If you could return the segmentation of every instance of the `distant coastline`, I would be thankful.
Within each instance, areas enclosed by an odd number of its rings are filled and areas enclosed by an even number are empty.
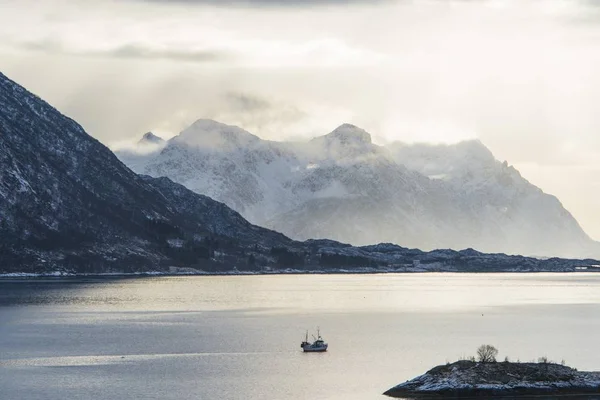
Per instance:
[[[398,270],[376,269],[361,269],[351,270],[347,269],[331,270],[309,270],[287,269],[271,271],[221,271],[209,272],[205,271],[187,272],[174,272],[156,271],[134,272],[78,273],[59,271],[44,273],[6,273],[0,274],[0,280],[7,280],[37,278],[76,278],[81,277],[92,278],[96,277],[100,278],[121,277],[164,277],[187,276],[254,276],[277,275],[368,275],[391,274],[430,274],[434,273],[449,274],[536,274],[540,273],[561,274],[600,273],[600,268],[592,268],[587,270],[563,271],[414,271]]]

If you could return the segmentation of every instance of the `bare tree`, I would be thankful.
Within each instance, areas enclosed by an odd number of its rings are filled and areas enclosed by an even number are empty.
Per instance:
[[[498,353],[498,350],[494,347],[490,345],[481,345],[477,350],[477,354],[479,362],[496,362],[496,357]]]

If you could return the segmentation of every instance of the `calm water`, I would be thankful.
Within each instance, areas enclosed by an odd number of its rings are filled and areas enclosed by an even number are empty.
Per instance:
[[[53,279],[0,281],[0,399],[330,399],[386,399],[379,394],[392,386],[420,374],[435,365],[473,354],[478,344],[493,344],[500,350],[500,358],[528,361],[544,355],[583,370],[600,370],[600,274],[448,274],[180,277],[121,279]],[[331,347],[326,354],[303,354],[299,345],[306,329],[318,326]]]

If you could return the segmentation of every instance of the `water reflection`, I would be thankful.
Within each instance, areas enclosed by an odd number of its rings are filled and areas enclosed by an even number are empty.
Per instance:
[[[463,274],[426,274],[422,275],[381,275],[91,278],[0,281],[0,385],[3,398],[36,398],[52,400],[78,398],[115,399],[126,393],[129,398],[194,399],[276,399],[365,400],[386,399],[381,394],[389,388],[425,372],[433,366],[472,355],[479,344],[492,344],[500,350],[499,358],[527,361],[546,356],[586,371],[600,368],[597,333],[600,329],[600,274]],[[313,330],[319,325],[330,346],[326,355],[305,355],[298,346],[306,329]]]

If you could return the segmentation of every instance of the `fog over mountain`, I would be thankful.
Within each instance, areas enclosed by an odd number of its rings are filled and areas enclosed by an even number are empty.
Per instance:
[[[600,263],[595,260],[538,259],[500,254],[486,254],[470,249],[460,251],[438,250],[429,252],[388,244],[355,247],[330,240],[293,241],[280,233],[253,225],[224,204],[193,192],[167,178],[155,178],[136,174],[119,161],[111,151],[86,133],[81,126],[24,88],[0,73],[0,275],[104,273],[223,273],[346,272],[501,271],[536,271],[571,272]],[[198,121],[193,130],[207,131],[207,143],[212,142],[205,150],[212,152],[227,143],[232,150],[261,140],[243,131],[208,121]],[[369,136],[349,125],[323,140],[343,143],[362,142]],[[152,134],[145,134],[139,146],[163,143]]]
[[[334,0],[287,1],[256,0],[114,1],[79,1],[0,0],[0,69],[80,122],[91,135],[113,149],[139,139],[139,134],[150,131],[164,138],[171,138],[199,118],[209,118],[243,128],[271,141],[306,139],[329,132],[342,122],[354,123],[372,133],[374,143],[406,142],[451,143],[478,138],[501,160],[508,160],[529,180],[545,191],[557,196],[593,238],[600,239],[600,210],[595,199],[600,195],[600,116],[596,106],[600,101],[600,8],[595,0],[483,0],[467,1],[421,0],[342,1]]]
[[[447,145],[405,144],[397,142],[384,146],[373,144],[369,132],[350,124],[343,124],[331,132],[308,141],[278,142],[264,140],[240,128],[209,120],[198,120],[175,137],[159,145],[153,152],[136,152],[138,146],[146,146],[145,140],[132,149],[117,152],[119,158],[137,172],[157,177],[166,176],[196,192],[224,202],[253,223],[277,230],[295,239],[328,238],[356,245],[386,242],[429,250],[438,248],[462,249],[472,247],[483,251],[544,256],[571,256],[597,254],[599,246],[590,239],[556,197],[549,195],[530,183],[513,167],[496,159],[481,141],[473,140]]]

